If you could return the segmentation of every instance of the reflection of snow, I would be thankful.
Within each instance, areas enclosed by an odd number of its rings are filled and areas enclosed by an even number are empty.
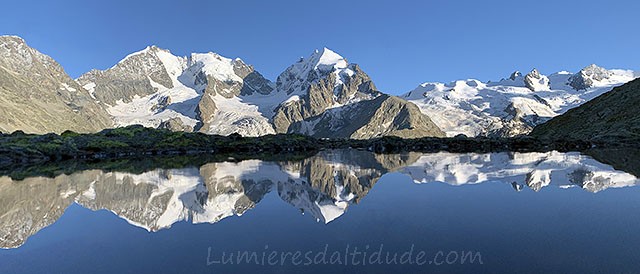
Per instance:
[[[494,181],[509,183],[515,182],[526,185],[535,190],[539,190],[543,187],[551,184],[565,188],[572,185],[577,185],[593,193],[611,187],[621,187],[637,185],[640,181],[636,177],[628,173],[616,170],[612,167],[598,162],[590,157],[574,152],[567,153],[553,152],[547,153],[503,153],[481,154],[459,154],[447,153],[425,154],[415,163],[398,171],[412,177],[415,183],[441,182],[453,185],[472,184]]]
[[[285,162],[279,163],[250,160],[238,162],[209,163],[198,168],[160,169],[137,174],[91,170],[53,178],[33,177],[17,183],[6,177],[0,177],[0,211],[0,231],[0,247],[17,247],[33,234],[56,221],[73,201],[92,210],[107,209],[133,225],[152,231],[168,228],[177,222],[214,223],[231,216],[238,216],[256,206],[268,192],[275,191],[283,201],[311,215],[319,222],[328,223],[345,214],[349,206],[365,196],[378,179],[390,170],[408,175],[418,184],[436,182],[454,185],[478,184],[485,182],[503,182],[520,191],[526,186],[536,191],[548,186],[556,186],[560,189],[579,187],[591,192],[596,192],[609,188],[633,186],[640,182],[634,175],[616,170],[589,157],[575,153],[514,153],[464,154],[444,153],[401,155],[375,155],[362,151],[342,151],[324,152],[300,162]]]

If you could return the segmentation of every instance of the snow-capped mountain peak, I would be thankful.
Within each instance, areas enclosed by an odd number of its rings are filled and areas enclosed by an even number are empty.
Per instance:
[[[137,61],[138,62],[147,62],[148,65],[152,61],[160,61],[164,65],[168,65],[161,61],[168,61],[172,59],[181,59],[181,63],[180,67],[183,67],[187,64],[184,62],[184,58],[173,55],[169,50],[158,47],[154,45],[150,45],[141,50],[137,51],[126,56],[117,63],[117,64],[110,68],[111,69],[124,66],[138,65]]]
[[[370,138],[387,135],[406,136],[443,136],[442,132],[424,115],[414,105],[396,97],[388,96],[378,91],[370,77],[356,64],[349,64],[346,59],[331,50],[325,48],[316,51],[307,59],[302,59],[289,67],[278,77],[276,84],[277,93],[287,96],[279,106],[272,119],[276,132],[282,133],[295,132],[323,138]],[[412,126],[398,126],[398,115],[406,115],[414,117],[403,121],[412,121]]]
[[[315,63],[314,69],[319,69],[325,71],[332,71],[335,69],[344,69],[349,65],[346,59],[335,52],[325,47],[321,50],[316,50],[310,59],[311,63]]]
[[[568,84],[576,90],[587,90],[591,88],[611,86],[613,84],[620,83],[621,81],[626,82],[638,76],[633,71],[616,69],[608,70],[595,64],[590,65],[585,67],[568,79]]]
[[[544,75],[542,75],[535,67],[532,71],[527,74],[524,78],[524,83],[526,87],[532,91],[546,91],[550,90],[550,82],[548,77]]]
[[[13,39],[21,41],[23,43],[25,43],[24,39],[22,37],[14,35],[0,35],[0,39]]]
[[[279,91],[284,91],[288,94],[297,95],[304,94],[309,85],[317,82],[333,73],[336,80],[334,85],[337,87],[345,83],[347,77],[354,75],[353,65],[349,64],[346,59],[335,52],[327,48],[319,50],[315,50],[313,54],[307,58],[302,58],[297,62],[285,70],[278,78],[276,84]]]
[[[194,53],[190,55],[189,62],[190,65],[197,65],[197,63],[201,63],[201,68],[206,74],[216,78],[217,79],[223,81],[232,81],[241,82],[244,80],[234,72],[234,67],[237,62],[242,62],[239,58],[233,59],[223,57],[216,53],[211,52],[207,53]]]

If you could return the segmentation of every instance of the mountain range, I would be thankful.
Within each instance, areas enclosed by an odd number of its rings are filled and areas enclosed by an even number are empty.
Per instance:
[[[528,134],[536,126],[585,103],[596,97],[609,91],[614,87],[622,85],[640,76],[640,73],[628,70],[608,70],[592,64],[575,73],[563,71],[545,76],[535,69],[525,75],[517,71],[497,82],[483,82],[473,79],[461,80],[448,83],[424,83],[401,97],[419,106],[422,112],[429,116],[449,137],[461,134],[468,136],[484,136],[507,137]]]
[[[385,136],[397,136],[406,138],[455,136],[461,134],[468,136],[515,136],[529,133],[535,126],[563,113],[639,76],[636,72],[625,70],[607,70],[592,64],[576,73],[560,72],[545,76],[535,69],[526,75],[516,72],[498,82],[483,82],[471,79],[444,83],[425,83],[402,96],[392,96],[379,91],[370,77],[357,65],[327,48],[318,50],[288,67],[272,82],[239,58],[231,59],[212,53],[194,53],[187,56],[176,56],[168,50],[151,46],[127,56],[108,70],[90,70],[76,79],[71,79],[57,62],[27,45],[23,39],[15,36],[0,36],[0,132],[8,133],[18,130],[31,133],[60,133],[66,130],[81,132],[95,132],[107,128],[136,124],[179,131],[195,131],[209,134],[255,136],[280,133],[299,133],[321,138],[347,138],[364,139]]]
[[[285,70],[273,83],[240,59],[229,59],[214,53],[194,53],[187,57],[175,56],[170,51],[151,46],[129,55],[109,69],[91,71],[74,80],[70,79],[55,61],[31,48],[20,37],[4,36],[0,39],[0,55],[3,60],[2,87],[11,97],[3,98],[12,109],[2,110],[8,114],[0,123],[0,131],[7,132],[18,130],[37,133],[60,132],[68,129],[83,132],[97,131],[104,128],[140,124],[146,126],[223,135],[238,133],[244,136],[256,136],[279,133],[301,133],[317,137],[368,138],[390,135],[404,137],[444,136],[437,126],[413,104],[394,96],[387,95],[377,90],[370,78],[355,64],[349,64],[346,59],[328,49],[317,50],[308,58],[303,58]],[[24,90],[55,96],[55,100],[43,97],[35,101],[26,99]],[[23,58],[22,50],[49,62],[35,62],[33,58]],[[51,119],[56,113],[66,111],[59,119]],[[67,92],[76,96],[66,100]],[[57,74],[47,73],[54,68]],[[22,86],[10,85],[18,81]],[[32,126],[31,120],[40,121]],[[62,101],[58,104],[48,103]]]

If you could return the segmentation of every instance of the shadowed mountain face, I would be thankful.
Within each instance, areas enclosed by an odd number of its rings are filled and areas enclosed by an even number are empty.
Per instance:
[[[284,202],[310,215],[319,222],[328,223],[342,216],[350,206],[364,199],[384,174],[395,172],[407,175],[417,184],[437,182],[453,185],[477,184],[485,182],[500,182],[519,191],[527,187],[535,191],[551,185],[562,188],[579,187],[591,192],[598,192],[606,189],[633,186],[639,183],[636,166],[626,158],[621,160],[615,151],[591,151],[596,159],[576,153],[507,153],[473,154],[435,153],[377,154],[356,150],[325,151],[301,161],[265,162],[258,160],[210,163],[195,167],[150,170],[137,174],[117,171],[87,170],[53,178],[31,177],[20,181],[0,176],[0,248],[14,248],[20,246],[32,235],[55,222],[73,202],[93,210],[108,210],[135,226],[151,231],[170,228],[175,222],[214,223],[232,216],[239,216],[257,206],[268,193],[272,192]],[[632,173],[617,170],[598,161],[604,162]]]
[[[16,130],[21,130],[31,133],[60,133],[66,130],[72,130],[80,132],[94,132],[104,128],[113,126],[110,116],[91,96],[88,92],[66,74],[60,65],[50,57],[45,55],[30,47],[21,38],[12,36],[0,36],[0,132],[12,132]]]
[[[630,138],[640,138],[640,90],[640,79],[637,79],[618,87],[590,101],[579,107],[570,110],[566,113],[536,127],[531,134],[531,136],[554,139],[602,139],[619,137]]]

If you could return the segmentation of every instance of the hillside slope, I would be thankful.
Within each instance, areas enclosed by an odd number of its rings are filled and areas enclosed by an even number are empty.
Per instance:
[[[637,79],[618,87],[574,109],[569,110],[564,114],[554,118],[547,122],[538,126],[532,131],[530,135],[536,137],[554,139],[603,139],[616,137],[620,138],[640,138],[640,79]]]

